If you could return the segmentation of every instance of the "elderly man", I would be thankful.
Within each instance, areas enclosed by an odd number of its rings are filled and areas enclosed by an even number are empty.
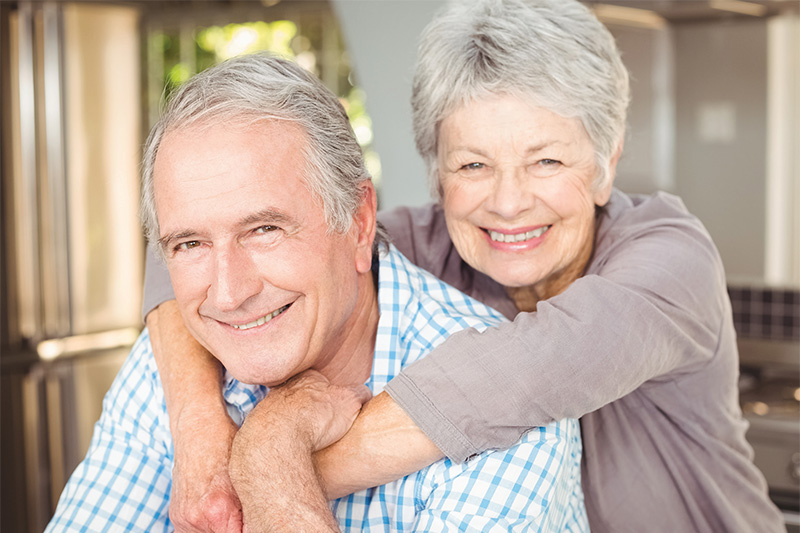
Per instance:
[[[229,413],[242,427],[234,441],[230,475],[242,503],[244,524],[248,530],[446,530],[533,529],[582,531],[588,529],[580,483],[580,436],[577,422],[571,419],[532,430],[508,450],[482,453],[459,465],[443,460],[403,479],[328,503],[315,473],[311,454],[341,437],[351,424],[364,400],[454,332],[470,327],[485,328],[503,320],[499,314],[416,268],[381,238],[376,222],[376,196],[345,114],[337,100],[318,80],[290,62],[265,55],[238,57],[195,77],[179,90],[148,140],[144,164],[143,217],[151,242],[157,242],[171,274],[179,309],[191,333],[225,365],[224,393]],[[108,394],[88,454],[69,481],[48,530],[172,530],[168,514],[173,452],[166,406],[147,330],[143,332]],[[258,423],[258,439],[247,429]]]

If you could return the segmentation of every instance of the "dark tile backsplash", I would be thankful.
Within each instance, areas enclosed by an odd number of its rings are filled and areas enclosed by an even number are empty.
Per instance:
[[[800,341],[800,291],[753,287],[739,287],[729,286],[728,290],[731,301],[735,328],[740,337],[755,338],[788,341]]]

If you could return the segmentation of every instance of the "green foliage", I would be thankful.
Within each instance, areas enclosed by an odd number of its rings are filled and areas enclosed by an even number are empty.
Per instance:
[[[182,39],[179,31],[151,31],[148,36],[148,57],[159,56],[163,67],[161,74],[163,94],[167,96],[177,87],[196,73],[234,56],[266,50],[296,61],[302,66],[335,86],[330,88],[339,95],[340,100],[350,118],[351,125],[364,152],[367,167],[376,182],[380,179],[380,161],[378,156],[371,148],[373,137],[372,122],[366,110],[366,95],[353,82],[348,58],[339,35],[335,40],[338,47],[334,56],[330,50],[323,50],[323,25],[327,22],[320,20],[304,20],[301,26],[291,20],[277,20],[272,22],[258,21],[195,28],[192,40]],[[180,50],[190,42],[193,50]]]

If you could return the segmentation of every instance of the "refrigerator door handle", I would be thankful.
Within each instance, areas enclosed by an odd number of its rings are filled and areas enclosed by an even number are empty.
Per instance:
[[[17,89],[19,114],[17,118],[19,165],[15,167],[14,190],[18,248],[17,252],[18,296],[20,331],[23,338],[38,340],[45,336],[40,324],[42,315],[40,281],[38,184],[37,173],[37,128],[35,72],[36,68],[34,38],[34,11],[31,2],[20,2],[18,9],[18,24]]]
[[[70,305],[70,278],[68,208],[64,138],[63,100],[64,96],[63,61],[63,24],[62,5],[55,2],[48,2],[42,5],[43,33],[43,74],[45,146],[47,176],[41,176],[46,179],[49,193],[49,213],[42,217],[43,229],[49,243],[47,253],[52,256],[43,261],[41,266],[44,286],[49,289],[43,292],[44,302],[46,337],[70,335],[72,331]]]

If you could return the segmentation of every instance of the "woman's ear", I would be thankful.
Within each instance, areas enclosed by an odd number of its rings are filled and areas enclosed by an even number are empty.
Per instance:
[[[377,201],[376,192],[371,181],[364,181],[359,185],[360,191],[361,202],[354,216],[354,223],[356,234],[356,268],[359,273],[365,273],[371,271],[372,261],[372,250],[376,232],[376,221]]]
[[[608,182],[601,188],[594,191],[594,201],[595,205],[602,207],[608,202],[612,191],[618,162],[621,156],[624,144],[624,139],[621,139],[614,153],[609,161],[608,168]]]

